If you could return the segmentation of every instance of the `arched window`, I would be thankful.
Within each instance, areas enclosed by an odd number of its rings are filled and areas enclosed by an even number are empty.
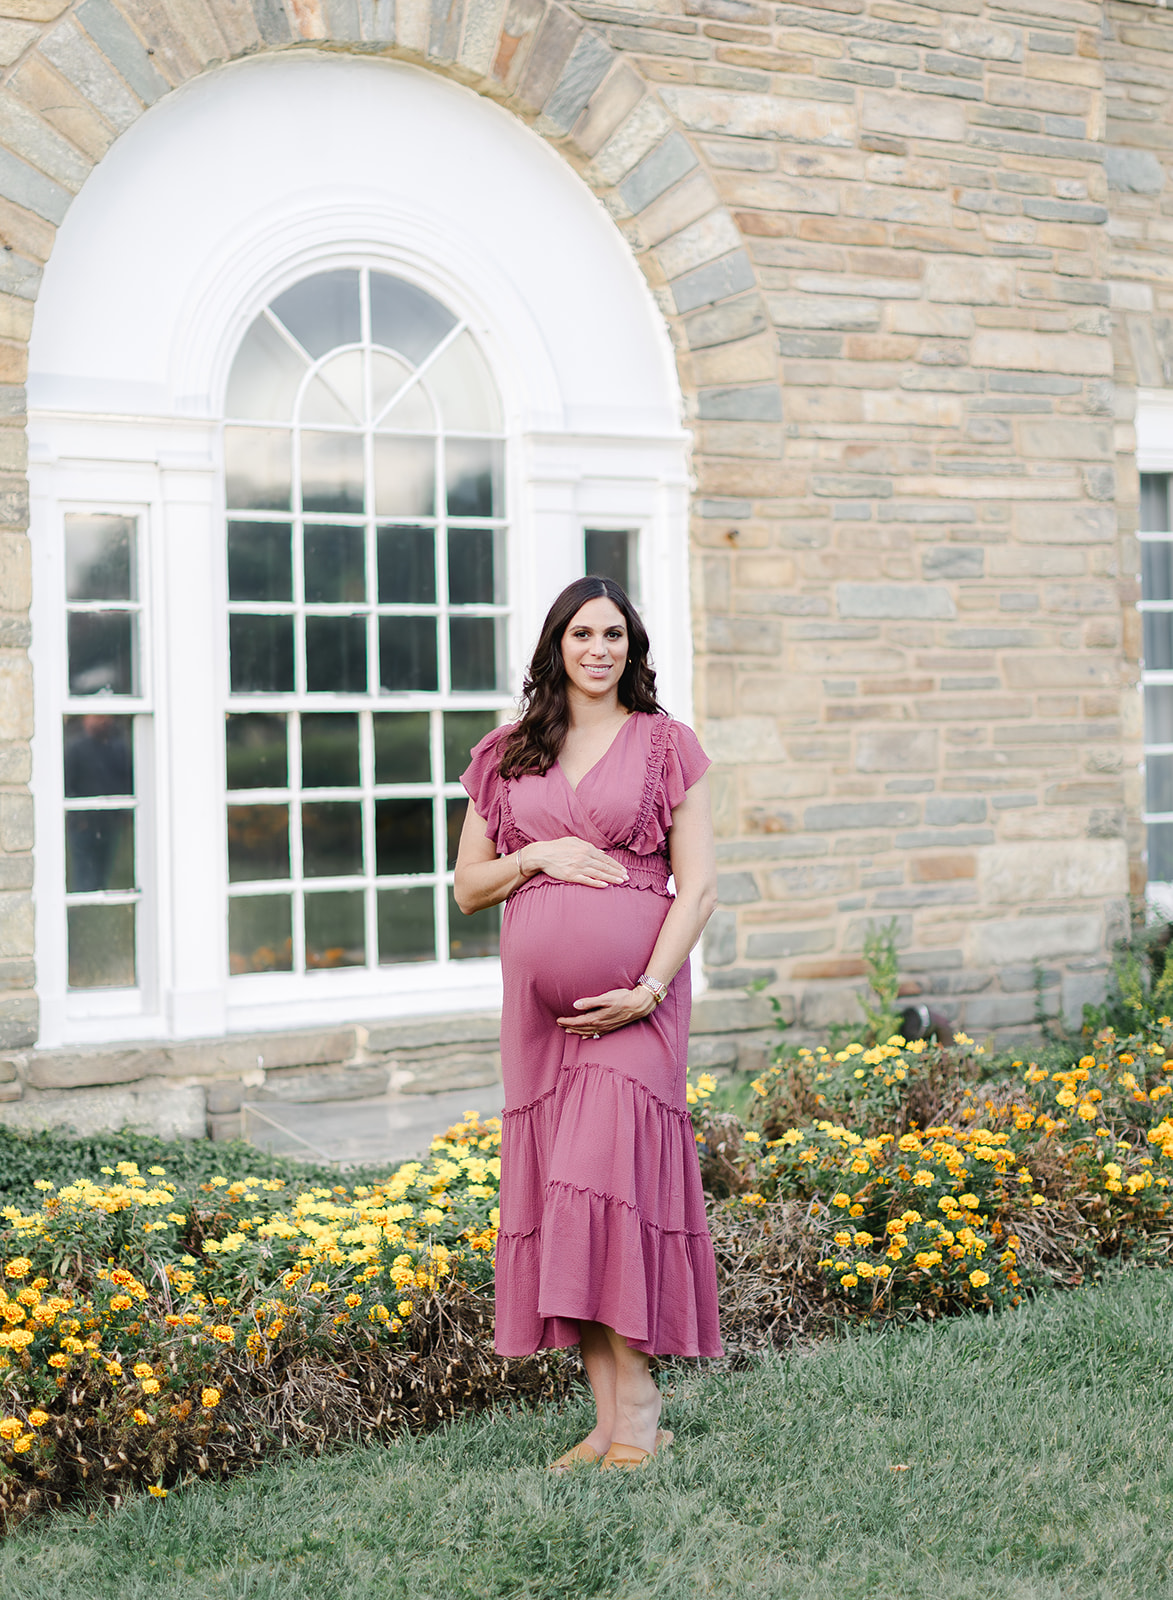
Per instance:
[[[202,1036],[247,1070],[251,1034],[274,1029],[332,1024],[493,1006],[500,992],[496,914],[454,915],[450,887],[457,828],[467,805],[458,781],[472,743],[510,714],[528,652],[553,594],[590,565],[626,580],[648,621],[665,704],[688,716],[687,446],[668,333],[622,237],[573,172],[504,110],[447,81],[398,63],[296,53],[210,72],[153,108],[119,138],[75,200],[59,232],[36,307],[29,377],[33,549],[37,971],[43,1045]]]
[[[224,448],[227,514],[229,693],[226,728],[229,959],[231,974],[365,967],[496,954],[497,917],[487,912],[468,923],[452,906],[451,873],[465,799],[457,781],[472,743],[497,722],[506,694],[507,539],[501,406],[491,373],[469,329],[434,297],[402,278],[365,267],[315,273],[283,292],[256,318],[241,344],[229,380]]]

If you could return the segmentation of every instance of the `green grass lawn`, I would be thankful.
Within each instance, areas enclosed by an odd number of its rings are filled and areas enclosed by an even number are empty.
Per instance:
[[[583,1473],[552,1479],[543,1465],[587,1429],[585,1406],[485,1417],[389,1448],[353,1450],[320,1461],[284,1461],[225,1487],[200,1485],[90,1516],[81,1512],[28,1524],[0,1547],[0,1593],[21,1600],[189,1600],[481,1600],[722,1596],[728,1600],[1156,1600],[1173,1595],[1173,1447],[1170,1435],[1173,1274],[1136,1272],[1002,1316],[850,1338],[740,1373],[673,1374],[667,1419],[678,1435],[675,1453],[638,1475]]]

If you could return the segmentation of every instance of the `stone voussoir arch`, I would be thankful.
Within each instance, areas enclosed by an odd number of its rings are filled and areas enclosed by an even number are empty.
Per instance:
[[[780,378],[767,309],[750,256],[693,140],[633,64],[559,0],[452,0],[447,10],[420,0],[123,0],[84,0],[63,9],[59,0],[15,0],[28,21],[0,21],[0,56],[9,55],[0,101],[0,386],[8,386],[0,420],[21,424],[28,338],[40,275],[72,197],[115,139],[168,92],[210,69],[247,56],[304,48],[398,59],[439,72],[501,103],[560,151],[603,203],[636,257],[673,337],[688,422],[781,423]],[[23,449],[0,441],[0,526],[27,527]],[[732,473],[751,464],[706,460],[703,449],[694,456],[699,495],[740,493]]]

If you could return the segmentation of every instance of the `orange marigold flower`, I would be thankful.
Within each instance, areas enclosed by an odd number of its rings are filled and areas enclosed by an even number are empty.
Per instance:
[[[139,1426],[151,1425],[153,1420],[151,1416],[144,1410],[137,1408],[132,1413],[134,1422]]]
[[[201,1403],[204,1408],[211,1409],[219,1405],[221,1398],[221,1391],[213,1387],[204,1387],[201,1392]]]

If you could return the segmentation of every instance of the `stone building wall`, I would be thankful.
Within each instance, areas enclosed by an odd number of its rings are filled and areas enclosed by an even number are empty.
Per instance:
[[[80,0],[0,0],[0,752],[0,1044],[26,1051],[36,1040],[30,883],[28,591],[22,376],[39,272],[72,195],[118,134],[172,87],[243,53],[310,47],[383,54],[427,65],[503,102],[564,154],[615,218],[649,279],[675,340],[694,447],[693,587],[697,722],[713,758],[722,901],[707,938],[706,1060],[733,1059],[719,1037],[732,1028],[748,1061],[765,1014],[739,990],[763,978],[807,1027],[853,1013],[867,929],[895,917],[908,984],[972,1029],[1025,1027],[1035,1018],[1037,962],[1047,1009],[1073,1013],[1096,992],[1140,867],[1131,411],[1135,383],[1165,385],[1173,345],[1162,262],[1172,20],[1139,0],[661,0],[639,7],[532,0]],[[26,1055],[7,1081],[37,1089]]]

